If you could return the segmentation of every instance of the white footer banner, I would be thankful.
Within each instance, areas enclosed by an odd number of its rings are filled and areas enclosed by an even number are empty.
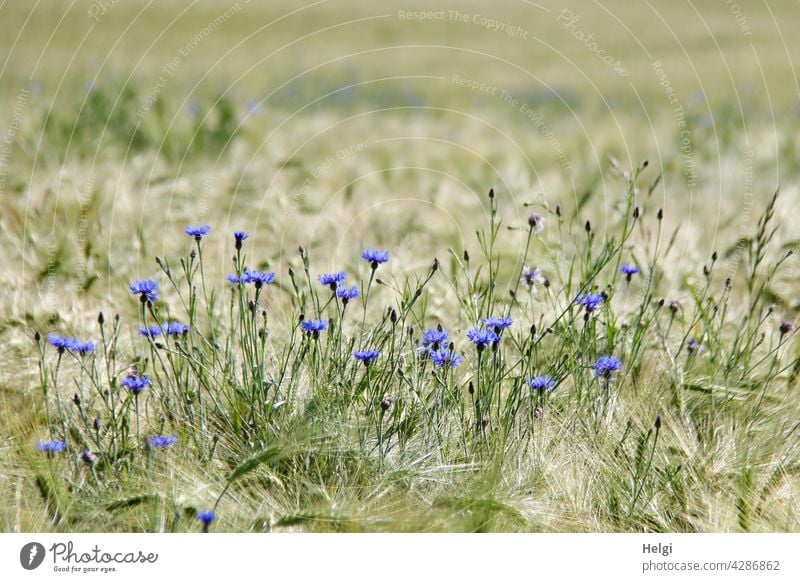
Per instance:
[[[476,581],[562,579],[570,580],[585,576],[593,580],[635,580],[800,581],[800,534],[290,534],[0,534],[0,581],[87,580],[129,581],[160,580],[179,574],[181,580],[217,580],[229,582],[231,575],[256,580],[304,581],[313,579],[381,582],[395,580],[418,582],[430,580]]]

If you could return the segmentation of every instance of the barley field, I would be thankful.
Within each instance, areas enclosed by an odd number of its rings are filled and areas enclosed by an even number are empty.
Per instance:
[[[797,252],[800,161],[799,3],[788,0],[406,2],[290,1],[4,0],[0,13],[0,532],[799,532],[800,528],[800,265]]]

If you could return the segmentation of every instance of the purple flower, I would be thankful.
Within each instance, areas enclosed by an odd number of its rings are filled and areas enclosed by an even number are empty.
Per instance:
[[[620,371],[622,367],[621,361],[612,356],[601,356],[593,367],[595,371],[595,377],[613,381],[613,374]]]
[[[621,267],[620,272],[626,276],[627,281],[631,281],[632,276],[640,271],[637,266],[631,265],[625,262]]]
[[[228,276],[226,277],[229,282],[230,283],[234,285],[238,285],[240,281],[240,278],[235,274],[230,274],[226,275]]]
[[[304,320],[301,324],[301,328],[306,332],[311,335],[315,337],[319,336],[320,332],[325,331],[328,327],[328,322],[323,320]]]
[[[214,512],[209,510],[210,511],[202,511],[197,513],[197,518],[206,528],[215,520],[215,516]]]
[[[135,395],[137,395],[145,389],[151,384],[150,379],[145,375],[140,376],[130,375],[123,380],[123,385]]]
[[[387,262],[389,259],[389,253],[385,251],[381,251],[370,248],[366,248],[362,253],[361,257],[370,263],[372,270],[377,269],[378,265]]]
[[[344,304],[351,300],[356,299],[360,296],[360,290],[355,286],[353,286],[348,289],[345,285],[339,285],[336,290],[336,294],[338,298],[342,299]]]
[[[605,300],[605,296],[602,294],[581,294],[576,298],[576,302],[583,306],[588,314],[597,310]]]
[[[448,341],[448,332],[440,328],[438,329],[428,329],[423,332],[422,342],[422,346],[426,348],[431,347],[435,350],[438,350],[441,345]]]
[[[479,352],[480,352],[489,345],[499,341],[500,337],[493,330],[484,330],[477,328],[473,328],[468,331],[467,334],[468,339],[474,344]]]
[[[141,336],[148,337],[148,336],[152,338],[161,335],[162,331],[161,327],[154,325],[147,327],[139,327],[139,333]]]
[[[461,364],[462,360],[462,357],[454,352],[444,348],[439,350],[432,350],[429,352],[429,356],[436,366],[441,367],[449,365],[450,368],[454,368]]]
[[[36,446],[38,451],[48,453],[59,453],[65,450],[66,446],[66,441],[45,441],[39,440]]]
[[[134,280],[130,285],[130,292],[134,295],[139,295],[142,303],[149,302],[154,303],[158,296],[158,285],[155,281],[149,280]]]
[[[367,366],[373,361],[380,356],[380,350],[366,350],[364,351],[355,351],[353,355],[356,359],[360,361],[366,366]]]
[[[512,317],[507,317],[499,318],[495,316],[483,319],[483,322],[486,327],[492,330],[496,333],[499,334],[505,329],[512,325],[513,321]]]
[[[195,238],[196,241],[200,241],[203,237],[209,233],[211,229],[211,227],[207,225],[202,226],[187,226],[185,229],[185,233],[190,236]]]
[[[273,272],[254,271],[254,270],[245,269],[240,281],[246,284],[253,284],[258,290],[265,285],[272,284],[275,279],[275,273]]]
[[[345,280],[347,275],[344,271],[341,271],[337,273],[326,273],[318,276],[318,281],[322,284],[328,286],[333,290],[336,290],[340,283],[341,283]]]
[[[177,442],[178,438],[174,435],[164,435],[162,436],[153,436],[149,438],[149,443],[151,447],[158,448],[168,448],[172,446]]]
[[[235,244],[235,248],[238,250],[242,248],[242,243],[250,237],[246,232],[242,231],[235,231],[234,234]]]
[[[96,347],[95,342],[91,341],[80,343],[79,341],[76,345],[76,350],[79,355],[83,356],[87,354],[95,351]]]
[[[63,337],[56,333],[52,333],[48,335],[48,342],[61,353],[68,351],[83,356],[96,350],[96,345],[93,341],[83,342],[74,337]]]
[[[189,332],[189,326],[178,322],[171,322],[169,323],[164,323],[161,328],[163,333],[175,337],[180,336]]]
[[[555,386],[555,380],[549,376],[544,375],[528,379],[528,384],[533,391],[536,391],[541,393],[545,392],[549,392],[553,390]]]
[[[75,338],[67,338],[63,337],[56,333],[52,333],[48,335],[48,342],[55,348],[61,352],[72,349],[77,341]]]
[[[700,344],[696,339],[692,338],[687,341],[687,348],[690,354],[692,354],[696,352],[699,348]]]

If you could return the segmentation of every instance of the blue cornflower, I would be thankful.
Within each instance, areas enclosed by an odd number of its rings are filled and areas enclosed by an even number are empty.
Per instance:
[[[274,283],[275,278],[275,273],[273,272],[253,271],[246,268],[241,278],[241,282],[248,284],[248,283],[252,283],[258,290],[265,285]]]
[[[48,335],[48,341],[51,345],[57,349],[62,350],[66,349],[68,345],[67,343],[68,339],[63,337],[56,333],[52,333]]]
[[[38,451],[48,453],[59,453],[65,450],[66,446],[66,441],[43,441],[39,440],[36,447]]]
[[[454,352],[444,348],[439,350],[432,350],[429,352],[429,356],[436,366],[443,367],[449,364],[449,367],[454,368],[461,364],[462,360],[462,357]]]
[[[248,234],[243,231],[235,231],[234,234],[235,244],[235,248],[238,250],[242,248],[242,242],[249,238]]]
[[[151,384],[150,379],[145,375],[140,376],[130,375],[123,380],[123,385],[135,395],[137,395]]]
[[[336,294],[338,298],[342,299],[344,304],[351,300],[356,299],[360,296],[360,290],[355,286],[353,286],[348,289],[345,285],[341,285],[337,287]]]
[[[69,351],[77,351],[80,344],[76,337],[71,338],[63,337],[56,333],[52,333],[48,335],[48,342],[60,352]]]
[[[366,366],[367,366],[374,360],[379,357],[381,351],[377,350],[366,350],[364,351],[355,351],[353,355],[356,359],[360,361]]]
[[[154,303],[158,296],[158,285],[155,281],[149,280],[134,280],[130,285],[130,292],[134,295],[139,295],[142,303],[149,302]]]
[[[195,238],[196,241],[200,241],[203,236],[207,235],[210,231],[211,227],[207,225],[202,226],[187,226],[185,229],[186,234],[190,236]]]
[[[370,248],[366,248],[362,253],[361,257],[370,263],[373,270],[377,268],[378,265],[387,262],[389,259],[389,253],[385,251],[381,251]]]
[[[318,281],[322,284],[328,286],[333,290],[336,290],[340,283],[341,283],[345,280],[347,275],[344,271],[341,271],[337,273],[326,273],[318,276]]]
[[[495,333],[499,334],[505,329],[512,325],[513,321],[512,317],[505,317],[501,318],[493,316],[488,318],[483,319],[483,322],[486,327],[493,330]]]
[[[699,349],[700,345],[700,344],[696,339],[692,338],[686,342],[687,348],[690,354],[694,353]]]
[[[484,330],[477,328],[473,328],[468,331],[467,334],[468,339],[475,345],[479,352],[486,348],[487,346],[496,342],[500,339],[497,333],[491,330]]]
[[[149,443],[151,447],[158,448],[167,448],[172,446],[178,441],[178,437],[174,435],[164,435],[162,436],[153,436],[149,438]]]
[[[593,367],[595,371],[595,377],[607,380],[613,380],[612,375],[622,369],[622,365],[619,359],[612,356],[601,356]]]
[[[231,284],[235,285],[239,284],[240,280],[240,278],[235,274],[228,274],[226,278]]]
[[[532,378],[528,378],[527,382],[532,390],[537,391],[541,393],[545,392],[549,392],[553,390],[555,386],[555,381],[552,377],[544,375]]]
[[[48,335],[48,342],[61,353],[68,351],[83,356],[96,350],[96,345],[93,341],[83,342],[74,337],[63,337],[56,333],[52,333]]]
[[[210,511],[201,511],[197,513],[197,518],[206,528],[214,521],[215,517],[215,512],[208,510]]]
[[[602,294],[580,294],[576,299],[576,301],[585,308],[586,312],[590,313],[596,311],[605,300],[605,296]]]
[[[431,347],[435,350],[439,349],[440,345],[448,341],[449,336],[447,331],[440,328],[438,329],[428,329],[423,332],[422,341],[422,347]]]
[[[96,347],[94,342],[90,340],[86,342],[77,342],[75,347],[78,354],[82,356],[95,351]]]
[[[301,327],[304,331],[317,337],[319,336],[320,332],[325,331],[328,327],[328,322],[323,320],[305,320],[301,323]]]
[[[146,337],[156,337],[162,334],[162,329],[156,325],[152,325],[148,327],[139,327],[139,335]]]
[[[638,273],[639,271],[638,267],[627,263],[623,263],[620,270],[622,274],[626,275],[629,281],[631,276]]]
[[[170,322],[162,324],[162,332],[167,335],[175,336],[175,337],[183,335],[189,331],[189,326],[178,322]]]

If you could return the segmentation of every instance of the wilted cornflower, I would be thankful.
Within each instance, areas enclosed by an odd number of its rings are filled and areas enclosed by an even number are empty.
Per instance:
[[[158,448],[167,448],[172,446],[178,441],[177,436],[173,435],[164,435],[162,436],[153,436],[149,438],[149,443],[151,447]]]
[[[387,262],[389,259],[389,253],[385,251],[381,251],[369,248],[366,248],[362,253],[361,257],[370,263],[372,270],[377,269],[378,265]]]
[[[145,389],[151,384],[150,379],[145,375],[140,376],[130,375],[123,380],[123,384],[129,391],[135,395],[137,395]]]
[[[638,273],[639,271],[638,267],[624,262],[620,269],[621,273],[625,275],[628,282],[630,282],[633,275]]]
[[[555,380],[551,377],[546,375],[529,378],[527,379],[528,384],[533,391],[536,391],[541,393],[545,392],[549,392],[553,390],[555,386]]]
[[[210,525],[215,519],[215,513],[210,510],[198,512],[196,516],[198,520],[202,523],[203,527],[203,532],[208,533]]]
[[[529,217],[528,222],[534,234],[538,234],[543,230],[544,226],[544,220],[541,214],[534,212]]]
[[[185,233],[190,236],[194,238],[199,242],[203,236],[207,235],[210,231],[211,227],[207,225],[201,226],[187,226],[185,229]]]
[[[66,441],[43,441],[41,440],[37,442],[36,447],[38,451],[46,453],[59,453],[64,451],[66,447]]]
[[[94,452],[88,449],[84,449],[80,455],[80,459],[86,464],[90,466],[94,466],[99,460],[98,455]]]
[[[422,341],[422,346],[426,348],[430,347],[434,350],[438,350],[441,344],[444,344],[448,339],[448,332],[442,329],[429,329],[424,331],[423,330]]]
[[[162,324],[162,330],[164,334],[176,337],[189,332],[189,326],[178,322],[170,322]]]
[[[441,367],[449,365],[450,368],[454,368],[461,364],[462,360],[461,356],[445,348],[437,350],[432,350],[429,352],[429,356],[436,366]]]
[[[779,328],[780,335],[783,336],[788,333],[792,331],[793,327],[792,323],[791,322],[787,320],[783,320],[780,325]]]
[[[541,269],[537,267],[533,269],[525,266],[522,271],[522,275],[521,280],[529,289],[533,293],[536,289],[536,284],[547,285],[548,281],[542,274]]]
[[[612,356],[601,356],[593,367],[595,371],[595,377],[609,381],[613,381],[613,374],[621,370],[622,366],[621,361]]]
[[[343,304],[347,304],[347,302],[351,300],[356,299],[360,296],[360,291],[357,286],[353,286],[348,289],[345,285],[339,285],[336,290],[336,294],[338,298],[342,299]]]
[[[479,352],[483,351],[487,346],[500,340],[498,334],[491,330],[485,330],[477,328],[473,328],[468,331],[467,334],[468,339],[474,344]]]
[[[129,288],[131,293],[134,295],[139,295],[142,303],[149,302],[154,303],[158,296],[158,285],[155,281],[149,280],[136,280],[131,283]]]
[[[318,281],[322,284],[330,287],[332,291],[336,290],[340,283],[341,283],[345,280],[347,276],[344,271],[341,271],[337,273],[328,273],[322,274],[318,276]]]
[[[240,250],[242,247],[242,243],[249,238],[248,234],[243,231],[234,231],[235,246],[236,250]]]
[[[304,320],[301,324],[301,328],[307,333],[314,336],[315,338],[319,336],[320,333],[328,328],[328,322],[323,320]]]
[[[380,354],[380,350],[361,350],[353,352],[353,354],[356,359],[360,361],[366,366],[367,366],[373,361],[378,358]]]
[[[591,294],[580,294],[576,299],[576,301],[585,308],[586,312],[589,313],[596,311],[600,306],[604,302],[605,298],[603,294]]]
[[[156,325],[152,325],[148,327],[139,327],[139,335],[146,337],[156,337],[162,334],[162,328]]]

